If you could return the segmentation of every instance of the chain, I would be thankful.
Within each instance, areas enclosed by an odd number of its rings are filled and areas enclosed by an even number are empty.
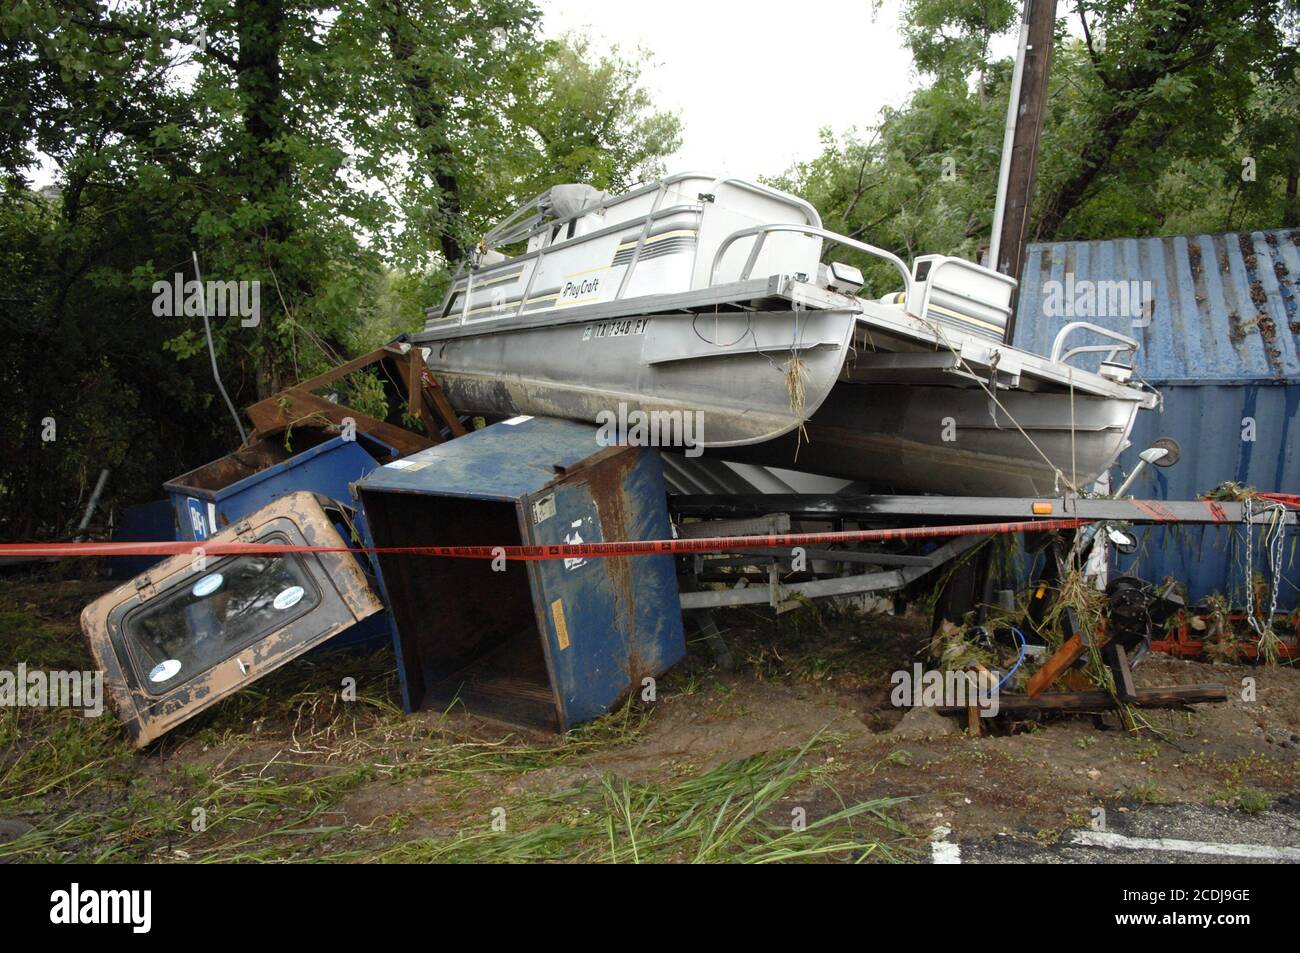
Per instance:
[[[1246,580],[1246,613],[1248,622],[1261,639],[1271,630],[1278,603],[1285,534],[1277,527],[1271,538],[1265,533],[1263,539],[1263,546],[1268,559],[1269,571],[1273,579],[1267,619],[1263,622],[1256,618],[1253,564],[1253,530],[1255,510],[1253,497],[1247,496],[1242,499],[1243,517],[1246,523],[1245,560]],[[1285,507],[1278,503],[1273,503],[1264,510],[1273,513],[1275,522],[1279,515],[1285,513]]]

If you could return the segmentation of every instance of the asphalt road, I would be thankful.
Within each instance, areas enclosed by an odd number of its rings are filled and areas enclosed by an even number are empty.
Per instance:
[[[963,839],[959,830],[936,836],[932,843],[932,860],[937,863],[1162,864],[1195,863],[1254,864],[1300,863],[1300,791],[1277,799],[1269,810],[1254,815],[1234,808],[1195,805],[1129,806],[1129,810],[1108,809],[1103,830],[1074,830],[1065,832],[1056,842],[1046,845],[1024,834],[1010,833],[993,837]]]

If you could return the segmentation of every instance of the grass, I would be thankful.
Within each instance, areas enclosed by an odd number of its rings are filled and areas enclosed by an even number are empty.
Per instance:
[[[1126,790],[1126,795],[1138,803],[1152,805],[1163,805],[1173,803],[1173,799],[1161,789],[1158,783],[1153,780],[1148,780],[1137,783]]]
[[[1268,810],[1273,801],[1273,797],[1267,792],[1254,788],[1245,788],[1238,793],[1235,799],[1235,805],[1242,810],[1252,814],[1258,814]]]
[[[474,862],[571,861],[627,863],[666,862],[723,862],[766,863],[831,859],[861,862],[869,859],[900,860],[912,852],[903,844],[911,833],[890,819],[888,810],[903,799],[879,799],[839,805],[818,817],[814,811],[802,812],[793,792],[821,786],[826,769],[806,762],[812,742],[797,751],[753,756],[669,784],[635,783],[606,774],[585,787],[552,793],[527,805],[503,808],[491,819],[505,822],[495,830],[485,815],[481,829],[452,836],[409,841],[384,854],[381,859],[405,862],[470,861]]]
[[[564,745],[541,746],[510,736],[498,742],[463,741],[450,734],[430,739],[411,757],[387,763],[374,748],[338,769],[321,771],[321,765],[281,759],[206,767],[191,763],[155,785],[128,770],[116,778],[96,773],[119,755],[86,760],[81,769],[64,770],[86,754],[84,746],[72,749],[57,763],[34,756],[16,761],[10,770],[31,761],[23,792],[2,802],[0,815],[30,819],[37,828],[0,848],[0,858],[87,861],[193,860],[206,862],[333,860],[494,862],[547,861],[643,862],[665,860],[766,862],[820,859],[895,860],[905,856],[908,833],[887,814],[897,798],[841,803],[829,784],[829,767],[809,763],[810,743],[799,751],[755,756],[664,783],[634,783],[607,773],[580,785],[502,796],[509,782],[548,768],[577,767],[590,755],[616,746],[638,731],[642,715],[624,711],[599,722]],[[428,801],[453,814],[447,835],[400,839],[405,824],[392,818],[366,826],[338,822],[344,797],[364,786],[397,787],[429,780]],[[794,827],[789,810],[807,803],[807,825]],[[499,812],[505,830],[493,829]]]
[[[630,704],[559,739],[526,737],[502,728],[472,726],[451,714],[408,717],[400,709],[391,653],[317,653],[297,660],[196,717],[141,753],[131,749],[111,712],[92,719],[70,710],[0,709],[0,817],[29,823],[32,829],[0,846],[0,860],[111,862],[475,861],[748,862],[900,859],[910,835],[889,816],[894,799],[842,802],[831,784],[834,765],[816,753],[830,739],[816,738],[799,750],[765,753],[705,770],[680,766],[644,783],[591,765],[640,739],[652,723],[655,710]],[[0,659],[48,668],[87,668],[91,662],[77,631],[76,613],[83,601],[75,581],[0,587]],[[356,701],[343,701],[344,679],[356,681]],[[791,809],[805,807],[806,824],[794,825]],[[357,798],[375,809],[354,811]],[[493,829],[496,807],[505,829]]]

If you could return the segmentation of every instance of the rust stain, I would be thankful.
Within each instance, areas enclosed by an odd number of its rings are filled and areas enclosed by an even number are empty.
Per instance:
[[[609,447],[590,457],[577,469],[568,474],[574,482],[586,485],[600,512],[603,539],[631,541],[632,529],[625,503],[624,485],[628,475],[636,465],[641,451],[625,447]],[[606,569],[612,585],[617,609],[617,624],[625,642],[628,680],[637,684],[646,671],[640,656],[636,616],[635,590],[632,578],[632,558],[624,556],[607,558]]]

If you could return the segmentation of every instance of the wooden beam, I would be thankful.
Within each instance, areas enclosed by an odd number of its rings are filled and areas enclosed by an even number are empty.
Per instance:
[[[1113,710],[1123,704],[1104,691],[1051,692],[1036,696],[1002,694],[998,696],[999,713],[1042,710],[1083,711]],[[1227,689],[1217,685],[1193,685],[1137,690],[1131,704],[1144,708],[1178,707],[1198,703],[1220,703],[1227,700]],[[942,706],[935,709],[942,715],[959,715],[967,711],[966,706]]]
[[[418,348],[412,348],[410,355],[411,365],[419,370],[419,382],[424,395],[448,427],[453,437],[465,436],[468,432],[439,384],[429,370]]]
[[[398,372],[398,376],[407,392],[407,414],[420,420],[426,435],[433,443],[441,443],[441,427],[436,424],[424,398],[420,380],[420,369],[423,363],[418,358],[417,352],[413,349],[406,354],[394,358],[393,362]]]
[[[248,408],[247,413],[260,434],[283,430],[290,427],[329,424],[343,427],[345,418],[351,418],[358,430],[368,433],[398,450],[404,456],[432,446],[432,442],[412,431],[391,424],[295,387],[287,389]]]
[[[1114,658],[1111,667],[1115,679],[1117,694],[1122,701],[1131,702],[1136,698],[1137,692],[1134,685],[1130,663],[1126,651],[1122,645],[1116,643],[1113,648],[1114,652]]]

